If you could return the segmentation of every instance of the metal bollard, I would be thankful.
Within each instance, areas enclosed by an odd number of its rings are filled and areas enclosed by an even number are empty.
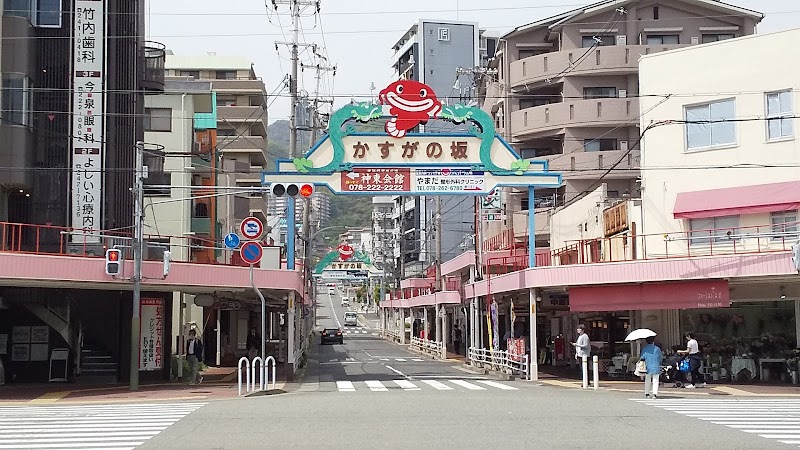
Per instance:
[[[249,392],[250,388],[250,361],[245,357],[241,357],[238,363],[238,395],[242,395],[242,369],[243,363],[245,367],[244,370],[246,377],[245,392]]]
[[[582,356],[582,388],[587,390],[588,386],[588,357],[586,356]]]
[[[593,359],[593,389],[597,391],[599,384],[599,363],[598,356],[594,354]]]

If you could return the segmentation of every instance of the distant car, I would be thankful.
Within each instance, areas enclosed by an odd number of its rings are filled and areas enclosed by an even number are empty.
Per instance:
[[[341,301],[341,306],[344,307],[349,307],[350,305],[349,298],[347,297],[343,297]]]
[[[328,294],[331,295],[335,295],[336,293],[336,288],[334,287],[329,287],[328,290]]]
[[[327,343],[334,343],[343,344],[343,336],[342,331],[338,328],[325,328],[321,333],[321,344],[323,345]]]
[[[358,314],[355,312],[346,312],[345,315],[345,326],[357,326],[358,324]]]

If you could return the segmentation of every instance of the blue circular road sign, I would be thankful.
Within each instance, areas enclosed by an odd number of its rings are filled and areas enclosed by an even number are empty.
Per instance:
[[[260,243],[250,241],[242,245],[240,252],[242,260],[250,264],[257,264],[261,259],[263,255],[263,250]]]
[[[234,249],[238,247],[240,243],[240,239],[238,235],[234,233],[230,233],[225,236],[224,241],[225,246],[230,249]]]

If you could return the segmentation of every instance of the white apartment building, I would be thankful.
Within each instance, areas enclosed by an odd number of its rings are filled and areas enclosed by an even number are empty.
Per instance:
[[[800,65],[793,59],[784,57],[785,50],[800,39],[800,29],[771,34],[750,36],[642,57],[640,65],[642,94],[642,129],[655,124],[645,132],[643,140],[642,172],[644,214],[644,233],[649,234],[682,233],[684,240],[671,241],[672,251],[682,251],[695,245],[717,244],[715,252],[738,246],[782,246],[784,238],[793,237],[796,241],[798,214],[800,207],[800,157],[795,116],[798,103],[797,91],[800,85],[796,74]],[[660,249],[648,248],[648,253],[668,251],[662,245]],[[685,71],[673,71],[669,67],[692,67]],[[679,122],[659,125],[670,120]]]

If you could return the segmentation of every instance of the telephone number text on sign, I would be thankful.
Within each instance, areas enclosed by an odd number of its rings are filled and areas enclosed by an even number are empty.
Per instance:
[[[411,173],[409,168],[359,168],[351,172],[341,173],[341,190],[349,192],[376,192],[399,191],[408,191],[411,183]]]

